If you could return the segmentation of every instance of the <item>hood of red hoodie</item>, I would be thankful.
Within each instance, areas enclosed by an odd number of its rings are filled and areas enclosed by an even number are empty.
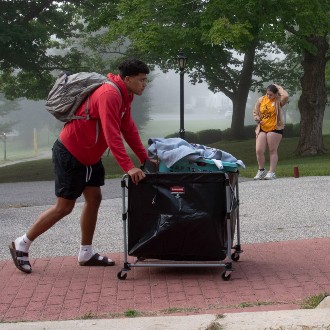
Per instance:
[[[134,95],[133,93],[129,95],[125,84],[120,75],[115,75],[111,73],[108,73],[107,76],[108,79],[116,84],[120,89],[125,103],[129,102],[130,103],[133,101]]]

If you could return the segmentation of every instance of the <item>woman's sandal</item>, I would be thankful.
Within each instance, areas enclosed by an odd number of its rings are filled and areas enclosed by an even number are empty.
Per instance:
[[[14,241],[13,243],[12,241],[11,245],[9,245],[10,252],[15,265],[19,270],[25,273],[31,273],[32,271],[31,265],[29,261],[27,260],[23,260],[23,257],[28,257],[28,253],[16,250]],[[30,267],[28,268],[30,269],[22,267],[25,265],[27,265]]]
[[[105,256],[102,257],[102,259],[99,259],[100,255],[97,253],[96,253],[87,261],[83,262],[79,262],[79,265],[82,266],[111,266],[115,265],[115,262]]]

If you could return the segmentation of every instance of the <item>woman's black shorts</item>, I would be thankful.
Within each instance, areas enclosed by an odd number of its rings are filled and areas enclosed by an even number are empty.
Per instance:
[[[275,130],[277,129],[267,132],[266,132],[261,129],[260,128],[260,132],[265,132],[266,133],[273,132],[283,135],[284,131],[283,129],[279,130]]]
[[[101,160],[90,166],[86,166],[80,163],[64,146],[58,139],[54,144],[52,149],[53,153],[52,160],[53,160],[55,179],[55,192],[56,196],[72,200],[74,200],[80,197],[85,187],[88,186],[99,187],[104,185],[105,171]]]

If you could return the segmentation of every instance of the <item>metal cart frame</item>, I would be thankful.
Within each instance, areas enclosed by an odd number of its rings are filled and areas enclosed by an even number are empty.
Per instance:
[[[234,187],[231,186],[228,173],[222,173],[225,175],[226,195],[226,222],[227,238],[226,259],[213,263],[207,261],[190,263],[186,262],[171,261],[170,263],[162,260],[158,263],[155,263],[147,259],[136,257],[136,261],[133,263],[128,262],[128,240],[127,236],[128,214],[128,209],[126,205],[126,189],[128,189],[128,180],[130,180],[129,175],[125,174],[122,178],[121,182],[122,192],[122,210],[123,232],[124,254],[124,266],[117,274],[117,278],[121,280],[126,280],[128,271],[133,267],[224,267],[225,269],[221,275],[223,280],[226,281],[230,280],[233,269],[233,261],[238,261],[242,252],[240,241],[241,240],[240,233],[239,208],[238,171],[232,174],[237,175],[236,182]],[[235,226],[236,230],[236,240],[237,244],[233,247],[232,222],[231,216],[234,209],[236,212]]]

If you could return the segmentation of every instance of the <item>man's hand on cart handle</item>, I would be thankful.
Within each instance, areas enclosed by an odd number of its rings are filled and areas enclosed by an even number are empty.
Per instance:
[[[131,178],[133,183],[136,184],[147,176],[145,174],[141,169],[137,168],[133,168],[129,170],[128,173],[129,174]]]
[[[160,163],[160,161],[157,157],[157,159],[148,159],[150,163],[152,163],[155,168],[157,169]]]

